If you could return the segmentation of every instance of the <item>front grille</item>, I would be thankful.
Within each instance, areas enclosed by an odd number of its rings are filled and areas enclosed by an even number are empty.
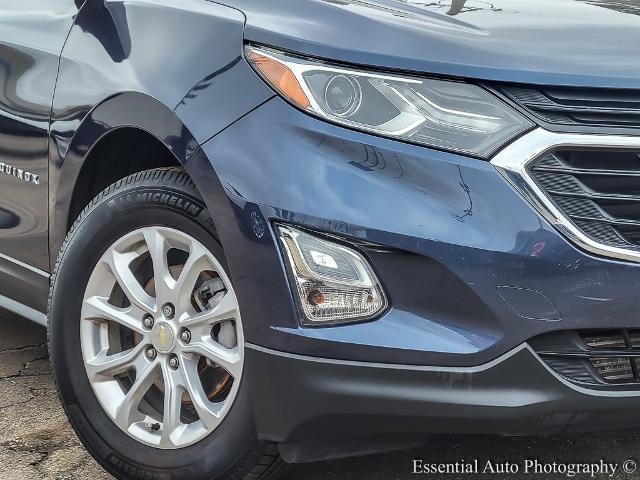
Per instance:
[[[506,85],[498,87],[501,92],[524,109],[531,115],[553,129],[554,126],[575,127],[592,127],[620,129],[633,129],[640,128],[640,90],[596,89],[566,87],[518,86]]]
[[[640,389],[640,330],[618,329],[620,330],[587,330],[554,332],[536,337],[529,342],[548,366],[571,382],[595,388],[625,388]]]
[[[585,235],[602,244],[633,250],[640,250],[640,150],[619,150],[564,148],[547,153],[529,165],[529,174],[555,204]]]

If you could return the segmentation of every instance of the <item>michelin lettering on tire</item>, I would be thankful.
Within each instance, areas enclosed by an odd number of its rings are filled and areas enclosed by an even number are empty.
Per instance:
[[[108,205],[123,212],[136,205],[138,209],[141,203],[146,203],[163,206],[186,214],[196,219],[206,208],[202,202],[181,192],[175,191],[169,191],[165,188],[159,188],[157,189],[144,189],[119,195],[109,200]]]

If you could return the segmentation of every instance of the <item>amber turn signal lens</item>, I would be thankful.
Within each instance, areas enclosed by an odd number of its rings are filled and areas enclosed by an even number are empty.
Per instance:
[[[271,86],[278,90],[278,92],[297,106],[303,109],[309,108],[310,104],[309,100],[292,71],[284,64],[272,58],[262,54],[250,48],[246,48],[246,55],[248,60],[258,71]]]

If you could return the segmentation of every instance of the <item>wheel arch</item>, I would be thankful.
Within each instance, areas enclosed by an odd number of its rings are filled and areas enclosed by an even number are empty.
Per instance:
[[[112,183],[132,173],[157,167],[185,166],[200,145],[177,114],[161,102],[147,94],[136,92],[124,92],[108,98],[97,105],[88,113],[74,133],[65,150],[59,149],[58,165],[52,165],[50,179],[50,262],[52,267],[64,239],[75,218],[95,195]]]

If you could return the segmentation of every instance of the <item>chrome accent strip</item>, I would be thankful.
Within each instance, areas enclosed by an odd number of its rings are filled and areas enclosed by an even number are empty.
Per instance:
[[[523,350],[527,349],[537,356],[533,350],[525,343],[520,344],[511,350],[492,360],[486,363],[474,366],[461,366],[457,367],[441,366],[428,366],[405,364],[398,364],[349,360],[341,360],[322,357],[315,357],[299,354],[275,350],[252,343],[246,342],[245,346],[250,349],[263,353],[281,357],[293,360],[342,366],[374,368],[434,372],[464,373],[466,374],[479,372],[487,370],[506,360]],[[540,362],[544,364],[544,361],[537,357]]]
[[[48,321],[47,319],[47,315],[10,298],[0,295],[0,306],[14,313],[43,326],[47,326]]]
[[[20,266],[33,272],[45,277],[46,279],[50,278],[50,273],[44,271],[38,268],[23,262],[19,260],[9,256],[0,253],[0,259],[3,259]]]
[[[640,148],[640,137],[632,136],[581,134],[551,132],[541,128],[537,128],[521,137],[506,147],[495,156],[491,162],[494,166],[521,195],[538,210],[538,212],[568,239],[584,250],[603,256],[636,262],[640,262],[640,250],[637,251],[603,244],[590,238],[577,228],[565,214],[557,208],[547,195],[537,184],[527,171],[529,164],[551,150],[560,147],[629,148]]]

